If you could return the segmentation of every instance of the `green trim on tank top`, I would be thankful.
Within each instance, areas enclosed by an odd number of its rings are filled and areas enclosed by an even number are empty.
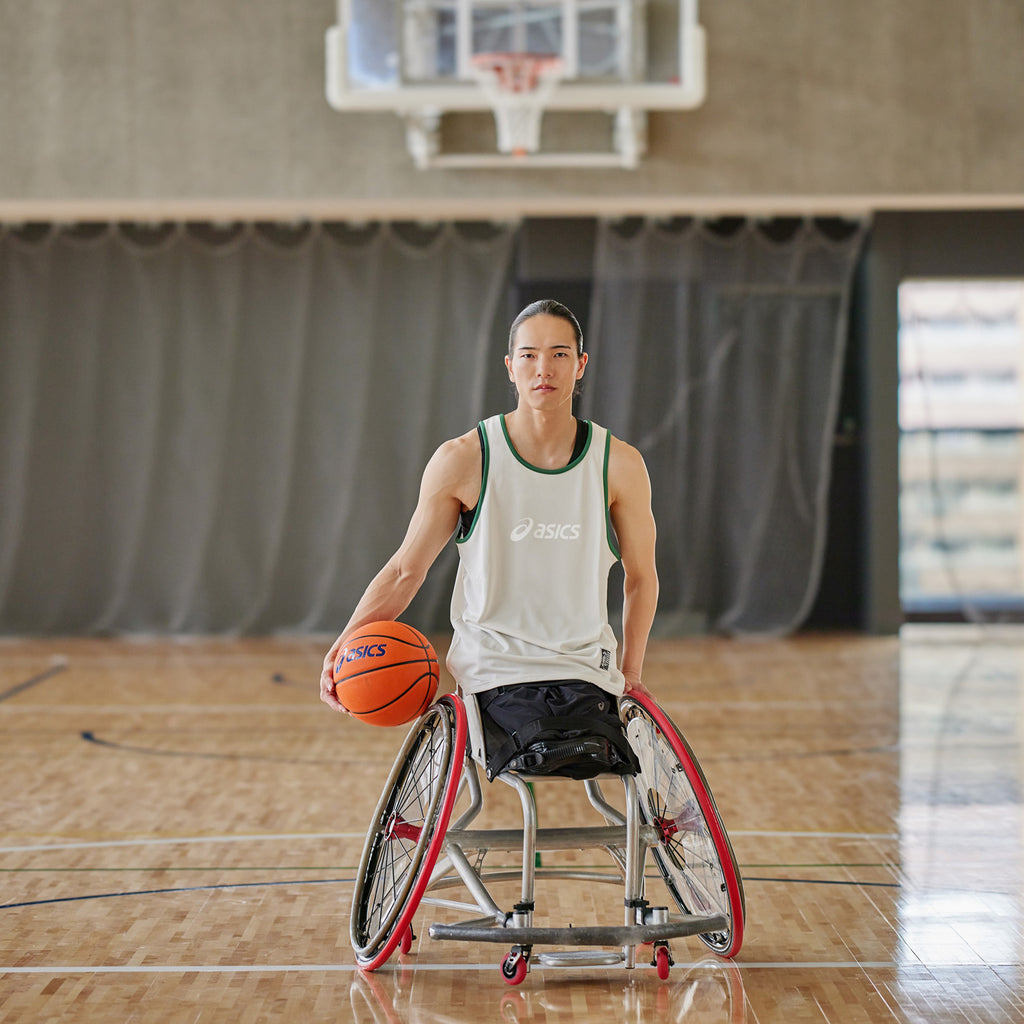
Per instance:
[[[480,517],[480,512],[485,496],[489,473],[490,451],[486,429],[482,420],[478,426],[478,435],[481,439],[482,453],[481,484],[477,503],[473,511],[473,519],[467,532],[463,535],[456,537],[456,544],[461,544],[468,540],[474,532]]]
[[[586,456],[590,448],[594,433],[593,424],[587,420],[588,432],[586,441],[582,450],[579,455],[564,467],[553,469],[546,469],[535,466],[525,460],[517,451],[509,436],[505,419],[505,414],[500,414],[500,425],[509,449],[516,460],[524,467],[536,473],[547,475],[555,475],[567,472],[577,466]]]
[[[603,482],[607,539],[608,545],[616,560],[621,560],[621,554],[619,550],[610,512],[610,498],[608,476],[610,456],[611,438],[611,432],[606,430],[606,438],[603,465]]]

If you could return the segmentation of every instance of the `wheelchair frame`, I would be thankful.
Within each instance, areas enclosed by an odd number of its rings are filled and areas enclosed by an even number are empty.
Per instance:
[[[673,962],[668,940],[695,934],[718,955],[731,959],[742,944],[745,910],[742,882],[729,840],[700,766],[682,735],[655,702],[637,693],[621,698],[619,709],[628,741],[641,766],[637,776],[621,776],[625,794],[625,814],[607,802],[599,784],[610,775],[583,781],[589,801],[605,820],[605,826],[540,828],[530,777],[509,771],[496,778],[516,790],[522,807],[523,829],[469,829],[484,805],[478,765],[483,763],[482,730],[475,698],[449,694],[437,701],[412,727],[396,759],[370,825],[356,880],[349,931],[359,967],[370,972],[385,963],[397,947],[407,953],[413,940],[412,919],[420,903],[472,913],[474,917],[457,924],[431,923],[430,938],[510,944],[511,948],[500,964],[502,976],[511,985],[524,981],[535,945],[573,947],[536,955],[543,966],[622,965],[635,968],[637,946],[653,943],[652,963],[663,980]],[[536,879],[543,877],[624,884],[624,922],[620,925],[541,927],[534,925]],[[540,851],[604,848],[618,870],[608,873],[536,865]],[[679,914],[649,903],[645,891],[645,863],[649,849]],[[509,910],[502,909],[491,895],[486,883],[521,878],[520,900]],[[483,857],[491,850],[522,850],[522,869],[482,871]],[[472,904],[425,894],[461,885],[470,893]],[[462,792],[469,797],[469,807],[449,826],[453,807]],[[465,851],[477,851],[475,866]]]

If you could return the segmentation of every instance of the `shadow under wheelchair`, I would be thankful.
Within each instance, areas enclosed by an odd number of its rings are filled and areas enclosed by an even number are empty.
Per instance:
[[[742,944],[745,910],[743,887],[729,839],[702,770],[685,739],[659,706],[643,694],[629,694],[619,700],[619,718],[635,763],[616,775],[601,772],[587,779],[587,761],[596,747],[583,737],[573,758],[560,748],[558,773],[567,775],[564,784],[581,785],[604,824],[539,828],[533,776],[524,770],[504,770],[494,778],[517,792],[523,815],[519,828],[473,829],[491,784],[481,785],[480,772],[487,761],[479,708],[473,695],[448,694],[432,705],[410,730],[392,768],[369,827],[354,890],[350,935],[358,966],[370,972],[384,964],[397,948],[408,953],[413,940],[412,920],[421,904],[472,915],[456,923],[431,922],[427,931],[431,939],[497,943],[510,947],[499,964],[503,979],[514,986],[524,981],[532,961],[547,967],[613,965],[635,968],[639,947],[649,945],[650,962],[664,980],[673,962],[669,940],[695,935],[720,958],[734,957]],[[624,909],[621,923],[540,925],[535,885],[539,879],[604,883],[621,887]],[[607,870],[567,863],[544,865],[545,853],[601,849],[608,858]],[[646,892],[645,865],[650,854],[660,874],[671,905],[655,905]],[[510,906],[499,906],[492,889],[513,879],[519,882],[518,899]],[[520,855],[519,867],[487,865],[488,855]],[[619,807],[607,799],[601,785],[611,782],[623,792]],[[457,803],[461,814],[451,821]]]

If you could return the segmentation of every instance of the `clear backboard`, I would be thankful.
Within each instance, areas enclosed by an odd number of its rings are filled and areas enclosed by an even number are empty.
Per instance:
[[[491,166],[513,163],[523,166],[634,166],[644,150],[646,111],[653,109],[690,109],[702,104],[705,93],[705,38],[697,19],[697,0],[338,0],[338,23],[326,32],[326,94],[331,106],[340,111],[393,111],[406,119],[409,149],[418,167]],[[542,153],[538,123],[546,110],[599,111],[611,117],[610,144],[606,151]],[[440,148],[440,119],[445,112],[493,110],[498,126],[495,152],[446,154]]]

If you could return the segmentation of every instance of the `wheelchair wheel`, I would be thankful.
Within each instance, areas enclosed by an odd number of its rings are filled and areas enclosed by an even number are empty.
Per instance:
[[[745,904],[742,882],[731,845],[702,771],[691,749],[669,718],[654,702],[639,694],[629,694],[620,701],[620,713],[630,745],[638,760],[637,791],[644,820],[660,830],[662,840],[651,852],[678,909],[684,914],[724,915],[729,923],[726,930],[700,934],[700,939],[719,956],[732,957],[739,951],[743,936]]]
[[[440,851],[458,790],[466,744],[466,716],[460,698],[446,695],[427,710],[410,731],[395,762],[369,828],[356,881],[350,923],[350,937],[359,967],[371,971],[383,964],[406,937]]]

